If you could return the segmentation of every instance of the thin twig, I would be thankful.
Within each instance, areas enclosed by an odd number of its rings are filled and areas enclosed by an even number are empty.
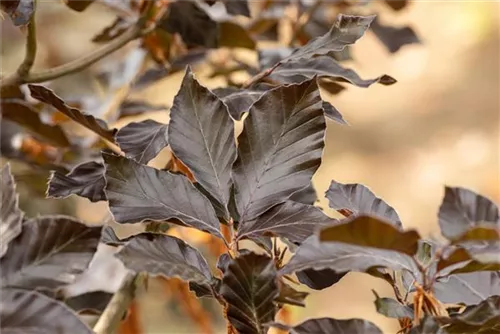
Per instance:
[[[260,81],[271,74],[275,69],[281,65],[281,62],[278,62],[272,67],[259,73],[253,77],[249,79],[246,83],[242,84],[244,85],[241,87],[245,89],[250,87],[254,84]]]
[[[34,10],[27,27],[26,50],[25,58],[21,64],[18,68],[16,72],[18,77],[23,77],[27,75],[31,70],[33,66],[35,59],[37,51],[37,40],[35,18],[37,4],[36,0],[33,2],[34,6]]]
[[[124,315],[135,297],[137,288],[143,281],[145,277],[142,274],[128,273],[124,279],[121,287],[114,295],[97,322],[93,329],[96,334],[114,334]]]
[[[0,81],[0,86],[3,90],[6,87],[30,83],[39,83],[51,80],[80,71],[84,69],[121,48],[130,42],[145,35],[154,30],[155,24],[147,26],[148,15],[151,11],[149,6],[145,14],[138,20],[137,24],[108,44],[97,50],[83,57],[57,67],[33,73],[27,73],[24,75],[20,75],[19,70],[11,76]],[[149,4],[153,4],[152,0]]]

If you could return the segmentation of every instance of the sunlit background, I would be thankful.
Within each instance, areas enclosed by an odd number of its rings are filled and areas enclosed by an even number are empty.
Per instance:
[[[423,43],[405,46],[396,54],[389,54],[373,34],[367,33],[353,48],[354,61],[345,63],[366,78],[388,73],[399,81],[393,86],[375,85],[367,89],[351,87],[330,99],[351,126],[343,126],[329,121],[323,163],[313,180],[321,199],[332,179],[344,183],[361,183],[368,186],[397,210],[406,228],[415,228],[428,237],[438,234],[436,214],[446,185],[467,187],[500,202],[500,149],[499,145],[500,75],[500,38],[499,29],[500,1],[416,1],[397,14],[386,9],[380,9],[380,20],[394,25],[411,25]],[[83,14],[71,12],[58,2],[41,0],[40,11],[37,17],[39,28],[39,55],[35,66],[39,68],[53,66],[75,59],[95,47],[89,40],[113,19],[112,13],[100,7],[91,7]],[[392,295],[389,286],[383,281],[361,274],[349,274],[339,283],[323,291],[312,291],[307,300],[307,308],[292,308],[294,323],[309,317],[365,318],[376,323],[387,333],[396,333],[398,324],[376,313],[371,289],[377,290],[380,295]],[[141,296],[142,325],[147,333],[196,333],[197,329],[191,326],[189,318],[152,282],[148,293]],[[22,207],[32,215],[48,212],[74,212],[84,220],[99,223],[106,214],[106,206],[75,198],[62,201],[40,201],[22,186]],[[14,70],[22,58],[24,43],[20,33],[5,19],[2,23],[2,73]],[[141,92],[139,97],[170,106],[184,73],[178,73]],[[66,91],[88,89],[89,76],[84,73],[65,83]],[[216,87],[224,83],[206,78],[208,71],[201,65],[193,69],[204,85]],[[153,117],[157,120],[168,120],[166,113],[162,112],[136,118]],[[220,320],[213,320],[223,333],[225,324]],[[26,167],[16,164],[17,171],[21,176]],[[169,157],[159,157],[156,161],[160,166]],[[326,199],[320,204],[328,210]],[[211,306],[218,315],[218,306]]]

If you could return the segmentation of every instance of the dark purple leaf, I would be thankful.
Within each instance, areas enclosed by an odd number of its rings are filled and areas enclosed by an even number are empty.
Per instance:
[[[167,278],[174,277],[178,277],[186,281],[191,281],[199,283],[209,283],[212,277],[208,264],[199,251],[192,247],[182,240],[172,236],[157,234],[149,234],[143,233],[132,238],[125,245],[116,255],[124,264],[128,268],[136,272],[147,272],[152,275],[159,275]]]
[[[402,46],[410,44],[420,44],[420,40],[413,29],[407,26],[406,27],[398,28],[382,25],[377,18],[372,22],[371,26],[371,30],[383,44],[387,48],[390,53],[394,53],[398,51]]]
[[[0,9],[1,9],[10,16],[11,19],[15,26],[20,26],[28,24],[29,21],[34,13],[35,9],[34,0],[2,0],[0,3]]]
[[[96,202],[106,200],[104,189],[106,182],[104,175],[105,169],[103,164],[94,161],[90,161],[78,165],[66,175],[58,171],[53,172],[48,182],[47,197],[52,198],[65,198],[73,194],[87,198],[92,202]]]
[[[229,201],[230,191],[232,183],[231,178],[231,169],[236,157],[236,147],[234,137],[234,124],[229,115],[227,108],[221,100],[206,88],[200,85],[188,68],[180,89],[174,101],[170,116],[169,134],[171,150],[192,172],[195,178],[205,190],[225,208]],[[226,208],[225,217],[229,215]]]
[[[155,105],[145,101],[139,100],[126,100],[119,106],[119,111],[120,117],[132,116],[142,114],[146,112],[150,112],[163,111],[168,109],[168,106],[164,105]]]
[[[249,221],[256,218],[273,206],[289,199],[292,195],[310,184],[312,176],[319,166],[324,145],[325,121],[322,109],[322,103],[318,87],[315,79],[295,85],[282,86],[265,93],[250,109],[249,116],[245,119],[243,131],[238,138],[238,158],[233,167],[233,176],[235,184],[235,198],[240,218],[240,222]]]
[[[224,4],[228,13],[234,15],[243,15],[241,16],[251,17],[248,2],[248,0],[223,0]]]
[[[449,239],[456,239],[472,227],[480,225],[488,225],[494,228],[500,228],[500,220],[499,209],[491,200],[472,191],[464,188],[456,187],[446,187],[444,198],[439,210],[439,223],[442,235]]]
[[[333,51],[342,51],[346,46],[354,43],[360,38],[361,38],[374,19],[376,15],[366,16],[356,16],[340,14],[328,33],[312,40],[302,47],[296,50],[289,56],[282,61],[283,63],[288,61],[302,59],[308,59],[315,56],[321,55],[325,55]]]
[[[311,288],[315,290],[322,290],[331,286],[338,282],[344,277],[346,273],[337,273],[333,270],[329,269],[318,270],[310,269],[306,269],[301,271],[297,271],[295,274],[300,282]]]
[[[244,48],[252,50],[256,49],[256,43],[251,36],[247,30],[236,22],[228,21],[220,21],[218,24],[219,35],[218,38],[218,47],[239,48]],[[234,2],[238,2],[240,0],[229,0],[230,3]]]
[[[103,120],[96,118],[92,115],[86,114],[75,108],[73,108],[68,105],[51,90],[43,86],[30,84],[29,87],[32,97],[41,101],[42,102],[52,106],[73,120],[102,137],[114,143],[114,136],[116,132],[116,129],[108,129],[107,125]]]
[[[36,135],[41,136],[54,145],[65,147],[70,146],[70,143],[65,133],[61,127],[46,124],[41,121],[38,112],[34,110],[34,108],[26,102],[20,99],[2,99],[0,107],[2,117],[21,125]]]
[[[220,270],[223,275],[232,259],[230,255],[227,253],[222,253],[217,260],[216,266],[218,270]]]
[[[431,316],[429,315],[423,318],[420,322],[420,324],[414,327],[410,330],[409,334],[445,334],[446,332],[442,329],[440,327],[436,320]]]
[[[215,297],[214,294],[214,288],[211,287],[211,284],[216,285],[215,289],[219,289],[216,287],[220,286],[221,282],[218,278],[212,278],[212,282],[210,284],[206,283],[201,284],[199,283],[193,282],[189,282],[189,287],[190,291],[194,292],[197,298],[210,298]]]
[[[277,310],[273,300],[278,297],[279,293],[277,282],[276,271],[273,259],[264,255],[260,255],[250,252],[236,258],[230,262],[223,276],[220,292],[227,304],[227,315],[230,322],[239,333],[263,334],[267,332],[263,325],[264,324],[273,320]]]
[[[140,122],[132,122],[119,130],[116,135],[116,141],[121,149],[126,155],[128,157],[142,164],[146,164],[158,155],[160,151],[168,145],[168,125],[150,119]]]
[[[256,91],[252,90],[239,90],[236,88],[230,87],[225,88],[217,88],[212,92],[219,97],[227,106],[230,114],[232,118],[236,120],[240,120],[244,112],[247,112],[254,103],[262,96],[264,92],[259,90]]]
[[[477,305],[467,307],[464,312],[456,316],[452,317],[451,322],[445,329],[447,333],[458,333],[463,334],[468,333],[472,334],[481,333],[496,333],[500,332],[500,296],[496,295],[488,298]]]
[[[409,1],[410,0],[385,0],[385,3],[394,10],[397,11],[399,11],[403,9],[408,5]]]
[[[94,37],[93,36],[92,42],[99,43],[105,43],[110,41],[121,35],[123,33],[130,27],[131,23],[121,17],[117,17],[114,22],[110,25],[106,27]]]
[[[270,68],[274,65],[279,62],[283,59],[291,55],[294,49],[289,47],[279,47],[277,48],[262,49],[258,51],[259,64],[261,69],[262,70]]]
[[[257,235],[270,235],[284,237],[293,242],[301,242],[312,234],[321,227],[338,224],[338,221],[325,215],[323,211],[314,206],[288,200],[271,208],[254,220],[242,222],[238,227],[237,235],[237,239],[250,238]]]
[[[349,124],[344,120],[344,119],[340,112],[331,104],[329,102],[323,101],[323,110],[326,117],[340,124],[347,125]]]
[[[276,302],[283,304],[288,304],[296,306],[305,307],[305,301],[304,303],[305,298],[309,295],[309,293],[301,291],[296,290],[289,285],[283,282],[280,282],[279,287],[280,292],[278,297],[276,298]]]
[[[18,207],[18,195],[16,191],[16,185],[10,170],[10,164],[6,164],[0,169],[1,177],[0,183],[1,187],[0,190],[1,196],[0,219],[0,258],[2,258],[7,251],[10,243],[13,240],[21,233],[24,214]]]
[[[369,247],[365,247],[337,242],[319,242],[318,237],[314,235],[304,241],[290,260],[280,271],[281,275],[287,274],[308,269],[322,270],[323,269],[331,269],[338,273],[344,273],[350,271],[355,271],[364,272],[375,266],[388,268],[395,270],[405,270],[411,273],[416,273],[418,270],[412,257],[406,254],[394,251]]]
[[[402,226],[399,216],[395,210],[381,199],[375,196],[373,192],[366,187],[360,184],[344,184],[332,181],[329,188],[326,193],[326,196],[329,201],[329,206],[336,210],[347,210],[352,213],[357,215],[362,214],[366,214],[379,217],[379,218],[386,219],[398,227]]]
[[[0,262],[2,287],[15,287],[27,289],[41,288],[46,289],[53,289],[72,282],[76,276],[86,270],[97,248],[101,234],[102,227],[89,227],[70,217],[60,216],[47,216],[34,218],[24,223],[22,234],[12,241],[7,252]]]
[[[83,11],[95,1],[93,0],[64,0],[67,6],[72,9],[76,11],[81,12]]]
[[[434,291],[437,298],[444,303],[462,303],[468,305],[472,305],[477,304],[491,296],[500,295],[500,271],[493,272],[487,271],[483,271],[479,272],[476,272],[460,274],[456,274],[441,278],[434,284]]]
[[[2,291],[2,306],[0,309],[0,326],[2,333],[10,334],[21,333],[61,333],[90,334],[95,333],[83,322],[65,305],[38,292],[9,288]]]
[[[116,221],[121,224],[138,223],[146,220],[161,221],[172,219],[180,220],[183,224],[208,232],[218,237],[223,238],[219,229],[219,223],[214,210],[208,199],[200,193],[188,179],[182,175],[176,175],[166,171],[162,171],[142,165],[132,160],[122,157],[106,154],[102,154],[106,165],[106,177],[107,183],[105,191],[109,201],[109,207]]]
[[[317,200],[317,195],[316,191],[312,183],[307,186],[301,190],[294,193],[290,198],[290,200],[296,202],[304,204],[313,205]]]
[[[413,319],[414,315],[413,309],[408,306],[402,304],[396,300],[389,298],[380,298],[378,294],[373,290],[372,291],[376,298],[374,302],[378,313],[382,314],[387,317],[399,319],[404,318],[408,318]]]
[[[113,296],[113,294],[108,292],[102,291],[92,291],[79,295],[71,297],[65,300],[64,301],[66,305],[76,312],[80,314],[90,313],[95,314],[101,314],[104,310]]]
[[[122,246],[127,242],[133,237],[131,237],[124,239],[119,239],[115,232],[111,226],[105,226],[102,231],[101,239],[100,242],[112,246]]]
[[[420,237],[417,231],[414,230],[402,231],[390,223],[370,216],[356,216],[346,221],[346,222],[322,229],[319,234],[319,240],[324,243],[327,242],[336,242],[365,247],[369,247],[399,252],[412,256],[417,253]]]
[[[189,46],[199,45],[209,48],[214,48],[218,47],[218,25],[203,9],[199,7],[197,3],[193,1],[181,0],[169,4],[167,12],[158,24],[158,27],[165,30],[170,33],[178,33],[182,38],[185,43]]]
[[[361,319],[350,319],[344,320],[329,318],[318,318],[307,320],[293,327],[278,323],[271,323],[270,325],[287,331],[291,334],[332,334],[336,333],[361,334],[382,334],[382,332],[376,325],[369,321]]]
[[[269,76],[270,79],[281,83],[298,83],[316,76],[333,80],[342,80],[357,86],[365,88],[370,86],[375,83],[379,83],[385,85],[390,85],[396,83],[396,80],[386,74],[376,78],[364,80],[353,70],[345,68],[334,59],[328,56],[319,56],[314,58],[302,59],[295,59],[283,63],[274,70]]]

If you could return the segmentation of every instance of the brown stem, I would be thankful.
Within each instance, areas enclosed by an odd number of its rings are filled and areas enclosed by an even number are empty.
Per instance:
[[[35,60],[37,49],[37,44],[36,29],[35,18],[37,2],[36,0],[34,2],[34,10],[27,27],[26,52],[24,60],[18,68],[16,74],[20,77],[26,76],[30,71],[33,66]]]
[[[115,332],[119,325],[121,320],[135,297],[136,293],[136,289],[141,283],[145,277],[140,274],[129,273],[124,279],[121,287],[114,295],[94,327],[94,332],[97,334],[111,334]]]
[[[33,73],[23,73],[24,70],[18,71],[12,75],[0,81],[1,88],[29,83],[39,83],[51,80],[80,71],[84,69],[121,48],[131,41],[141,37],[154,30],[155,25],[147,26],[148,15],[150,12],[149,7],[137,22],[137,24],[108,44],[97,50],[83,57],[57,67]],[[26,54],[32,54],[29,49]],[[152,7],[153,0],[149,3]],[[32,44],[28,42],[28,45]]]
[[[254,84],[262,80],[271,74],[275,69],[281,65],[281,62],[278,62],[272,67],[259,73],[253,77],[243,84],[242,88],[248,88]]]

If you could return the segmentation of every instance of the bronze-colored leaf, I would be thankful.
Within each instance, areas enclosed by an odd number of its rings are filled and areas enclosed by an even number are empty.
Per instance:
[[[5,164],[0,171],[1,175],[0,186],[1,199],[0,216],[0,258],[2,258],[7,251],[10,243],[13,240],[22,232],[22,224],[24,213],[20,210],[18,205],[19,197],[16,191],[16,184],[10,170],[10,164]]]

